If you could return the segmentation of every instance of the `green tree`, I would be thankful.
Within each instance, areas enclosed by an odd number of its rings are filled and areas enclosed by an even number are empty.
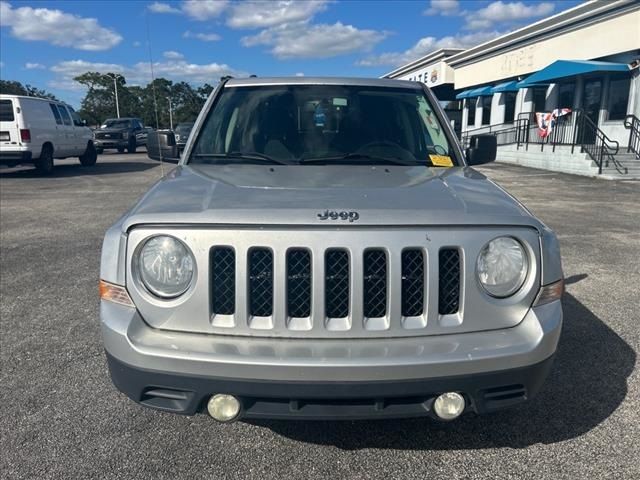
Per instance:
[[[18,81],[4,80],[0,80],[0,93],[18,95],[31,96],[43,98],[48,98],[54,100],[58,99],[51,93],[30,85],[24,85]]]

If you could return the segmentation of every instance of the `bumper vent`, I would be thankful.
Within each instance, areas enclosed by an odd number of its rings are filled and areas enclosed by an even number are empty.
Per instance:
[[[287,252],[287,313],[289,317],[309,317],[311,314],[311,255],[309,251],[304,249],[292,249]]]
[[[270,317],[273,313],[273,254],[271,250],[264,248],[255,248],[250,251],[249,256],[249,300],[250,315],[260,317]]]
[[[329,318],[346,318],[349,314],[350,286],[350,273],[349,256],[347,252],[343,250],[328,250],[325,255],[325,315]]]
[[[364,275],[363,308],[364,316],[368,318],[383,317],[386,315],[387,307],[387,258],[385,252],[381,250],[369,250],[364,253]]]
[[[425,279],[424,256],[422,250],[406,250],[402,252],[402,316],[409,317],[421,316],[424,312],[424,295]]]
[[[222,247],[218,248],[214,248],[211,254],[212,292],[212,309],[214,314],[231,315],[235,313],[235,293],[236,289],[235,276],[235,254],[234,250],[228,247]]]

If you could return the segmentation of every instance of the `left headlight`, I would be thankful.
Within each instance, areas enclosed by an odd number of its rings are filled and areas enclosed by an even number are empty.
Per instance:
[[[183,294],[190,286],[193,279],[195,260],[189,248],[181,241],[171,236],[165,235],[160,235],[149,238],[140,250],[138,259],[140,278],[146,288],[155,295],[162,298],[173,298]]]
[[[521,288],[526,278],[529,268],[527,255],[522,245],[515,239],[511,237],[498,237],[487,243],[482,249],[477,260],[477,273],[478,279],[483,287],[492,297],[504,298],[513,295]]]

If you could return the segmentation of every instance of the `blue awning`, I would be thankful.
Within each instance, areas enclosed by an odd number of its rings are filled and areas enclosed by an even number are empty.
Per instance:
[[[516,81],[508,81],[510,82],[505,82],[497,85],[495,86],[491,89],[492,93],[509,92],[517,92],[519,88],[517,87],[518,82]]]
[[[519,83],[519,88],[535,86],[535,84],[546,84],[553,83],[558,79],[593,73],[603,72],[631,72],[628,64],[597,61],[563,60],[558,60],[541,70],[531,75],[526,79]]]
[[[485,87],[481,87],[464,91],[456,95],[456,99],[460,99],[477,97],[482,96],[489,96],[493,95],[492,88],[490,85]]]

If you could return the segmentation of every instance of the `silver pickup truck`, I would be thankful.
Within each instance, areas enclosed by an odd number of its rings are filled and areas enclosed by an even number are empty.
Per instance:
[[[470,166],[495,160],[496,137],[477,135],[463,153],[434,95],[422,84],[391,79],[303,78],[225,79],[211,95],[197,120],[179,165],[157,184],[105,234],[101,267],[101,326],[111,377],[116,387],[141,405],[183,414],[206,411],[219,422],[245,418],[344,419],[425,416],[449,421],[466,412],[484,413],[523,402],[537,393],[549,371],[561,332],[563,279],[558,241],[552,231],[509,194]]]

